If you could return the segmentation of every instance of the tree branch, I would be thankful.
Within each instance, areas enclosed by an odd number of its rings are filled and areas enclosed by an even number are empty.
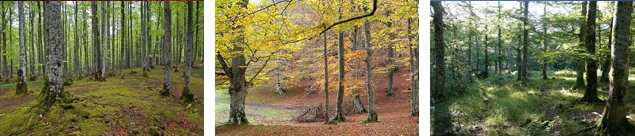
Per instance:
[[[217,58],[220,63],[222,67],[222,68],[227,75],[230,75],[231,73],[231,69],[229,69],[228,65],[227,65],[225,60],[221,55],[219,51],[217,51]]]
[[[345,20],[339,21],[333,24],[332,24],[325,29],[320,32],[318,36],[322,35],[324,33],[329,30],[333,27],[337,25],[345,23],[359,19],[361,19],[370,16],[374,15],[374,14],[377,9],[377,0],[373,0],[373,7],[370,13],[361,16],[350,18]],[[325,24],[321,25],[324,26],[324,25]]]
[[[270,55],[269,56],[263,65],[253,77],[252,75],[252,78],[247,82],[248,84],[252,83],[252,82],[255,78],[264,68],[267,64],[272,56],[273,56],[275,52],[274,52]]]

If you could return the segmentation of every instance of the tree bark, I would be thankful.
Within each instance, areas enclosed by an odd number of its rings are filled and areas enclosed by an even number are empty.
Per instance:
[[[373,51],[371,43],[370,23],[367,18],[364,21],[364,33],[365,47],[367,55],[365,59],[366,65],[366,75],[367,93],[369,108],[368,117],[366,121],[367,122],[374,122],[378,121],[378,116],[375,110],[375,94],[373,82],[373,61],[372,63],[373,56],[372,58]]]
[[[584,64],[583,66],[584,60],[583,62],[581,58],[576,64],[577,65],[576,76],[576,85],[573,87],[577,89],[583,88],[586,88],[584,78]],[[580,48],[584,48],[585,43],[586,23],[585,21],[581,21],[579,25],[580,25],[579,40],[579,48]],[[582,3],[582,8],[581,13],[583,18],[586,18],[587,10],[587,3],[588,2],[584,1]],[[581,49],[579,50],[579,54],[585,52]]]
[[[19,95],[24,95],[28,94],[26,76],[26,64],[25,37],[24,31],[25,25],[25,19],[24,15],[23,2],[19,0],[18,5],[19,26],[19,42],[20,58],[19,56],[20,62],[20,66],[18,70],[18,77],[16,90],[16,94]]]
[[[78,5],[80,3],[76,1],[75,4],[75,18],[74,16],[75,24],[75,49],[74,47],[75,51],[75,71],[76,69],[75,73],[78,79],[80,76],[80,71],[81,73],[79,62],[79,39],[77,23]]]
[[[143,73],[142,77],[147,78],[149,78],[147,74],[148,68],[147,61],[148,63],[147,54],[147,35],[148,35],[146,31],[147,30],[146,17],[147,8],[146,7],[147,2],[142,1],[141,4],[142,4],[141,9],[141,33],[142,31],[141,40],[142,57],[143,63],[142,61],[143,69]]]
[[[38,97],[38,101],[40,107],[50,108],[54,103],[67,98],[69,93],[64,91],[63,82],[63,70],[61,67],[63,57],[61,52],[63,47],[62,40],[62,33],[60,7],[60,1],[48,1],[44,3],[46,15],[45,13],[45,24],[47,32],[46,40],[47,54],[47,60],[46,67],[48,72],[46,78],[43,89]]]
[[[528,65],[527,66],[528,58],[528,51],[529,41],[528,32],[527,28],[529,24],[528,19],[528,7],[529,1],[525,1],[524,7],[523,30],[523,43],[522,54],[521,81],[522,84],[526,85],[528,81],[528,73],[527,69]]]
[[[602,118],[598,120],[597,131],[605,134],[618,135],[619,129],[625,129],[628,122],[626,118],[627,112],[627,102],[625,98],[628,88],[629,66],[629,47],[631,44],[630,34],[631,14],[633,10],[632,5],[632,1],[616,1],[615,17],[613,21],[615,25],[611,28],[615,30],[615,32],[612,36],[615,42],[611,45],[611,59],[613,63],[611,63],[610,80],[610,88],[606,106],[603,112]]]
[[[346,121],[346,119],[343,114],[343,108],[342,110],[344,92],[344,88],[345,72],[344,67],[345,69],[344,59],[344,55],[345,53],[344,48],[344,44],[343,31],[339,31],[338,36],[338,69],[339,67],[338,76],[338,89],[336,105],[336,114],[332,120],[335,121]],[[341,15],[340,13],[339,19],[342,19]]]
[[[445,95],[444,96],[445,71],[444,73],[445,68],[444,55],[445,47],[443,39],[443,14],[444,10],[440,2],[431,2],[431,5],[434,9],[433,21],[434,25],[434,32],[433,36],[434,40],[434,71],[435,75],[434,81],[432,88],[434,95],[434,100],[437,101],[444,99]]]
[[[171,36],[171,15],[170,2],[168,1],[164,1],[164,30],[165,30],[163,47],[166,49],[163,53],[163,59],[167,62],[164,68],[164,81],[163,88],[161,92],[162,97],[163,96],[172,96],[171,89],[171,61],[169,61],[171,58],[171,49],[165,47],[169,47],[172,43]]]
[[[125,12],[124,14],[125,9],[125,5],[123,1],[121,1],[121,30],[119,30],[123,33],[121,34],[120,57],[120,63],[119,67],[120,79],[124,79],[125,78],[123,74],[123,68],[125,64],[125,53],[126,55],[124,48],[126,43],[125,40],[126,33],[125,20]]]
[[[610,54],[607,54],[605,58],[604,62],[602,66],[602,72],[600,80],[600,82],[607,83],[609,82],[609,78],[608,76],[610,69],[609,70],[611,61]],[[612,35],[613,30],[611,29],[609,29],[609,33],[608,42],[606,47],[610,49],[609,50],[611,49],[612,39],[610,36],[611,33]],[[611,22],[609,26],[609,28],[612,28],[613,26],[613,22]],[[610,19],[613,20],[614,18]]]
[[[586,84],[585,93],[581,101],[584,102],[596,102],[601,101],[598,96],[597,91],[597,62],[591,58],[587,58],[585,67],[586,69]],[[590,55],[595,55],[595,28],[596,22],[597,1],[589,1],[586,19],[586,31],[585,36],[586,34],[585,41],[586,52]]]
[[[413,38],[411,34],[411,30],[412,18],[408,18],[407,21],[407,34],[406,34],[408,41],[410,57],[409,63],[410,61],[410,74],[411,94],[411,116],[418,116],[419,111],[418,108],[418,103],[417,98],[419,97],[418,94],[418,68],[417,64],[418,60],[415,60],[417,52],[414,48],[415,44],[412,44]]]
[[[194,101],[193,94],[190,89],[190,77],[191,73],[192,57],[192,22],[192,16],[193,2],[188,0],[187,4],[188,8],[187,21],[187,25],[185,33],[185,56],[184,77],[185,81],[181,97],[179,99],[184,101],[185,102],[190,103]],[[245,86],[245,90],[246,92],[246,88]]]

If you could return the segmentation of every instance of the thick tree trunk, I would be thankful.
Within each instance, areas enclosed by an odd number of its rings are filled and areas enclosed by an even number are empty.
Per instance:
[[[64,91],[62,74],[64,70],[60,66],[61,62],[63,58],[61,48],[63,48],[62,40],[62,33],[60,7],[60,2],[56,1],[51,1],[44,4],[45,8],[46,15],[45,20],[47,20],[45,24],[47,32],[46,40],[47,54],[47,60],[46,67],[48,72],[46,78],[43,89],[38,97],[38,102],[41,107],[49,108],[57,101],[66,99],[69,93]]]
[[[20,58],[19,56],[20,62],[20,66],[18,70],[18,77],[16,90],[16,94],[21,95],[23,95],[28,94],[26,76],[26,63],[25,38],[24,29],[25,25],[24,21],[25,21],[23,5],[24,5],[22,1],[19,1],[18,4],[19,27],[19,48]]]
[[[193,94],[190,89],[190,77],[191,73],[192,55],[192,25],[192,14],[193,4],[192,0],[187,2],[188,9],[187,20],[187,24],[188,24],[185,32],[185,62],[186,60],[184,67],[184,77],[185,81],[181,97],[179,99],[184,101],[185,102],[190,103],[194,101]],[[246,87],[244,87],[245,92],[246,91]],[[244,98],[242,98],[243,103],[244,102]]]
[[[581,59],[575,64],[577,65],[576,74],[576,85],[573,87],[577,89],[586,88],[585,86],[584,75],[584,67],[582,59]],[[581,48],[579,51],[579,53],[583,53],[582,47],[583,49],[585,44],[586,23],[585,21],[581,21],[579,25],[580,25],[579,40],[579,48]],[[587,2],[585,1],[582,2],[582,7],[581,11],[582,17],[586,18],[587,6]]]
[[[230,86],[228,90],[230,95],[230,110],[228,124],[239,124],[247,124],[249,123],[246,117],[245,110],[245,100],[247,93],[247,87],[245,78],[246,62],[245,56],[241,54],[231,55],[231,67],[224,65],[225,73],[227,73],[230,80]],[[235,44],[231,52],[241,52],[244,50],[243,46],[237,45],[239,44]],[[239,42],[243,42],[245,39],[245,33],[240,33],[236,40]],[[244,0],[238,3],[242,8],[247,8],[248,0]],[[222,65],[226,61],[221,57],[217,57]],[[233,29],[244,29],[244,26],[240,25]],[[219,52],[216,56],[220,56]]]
[[[619,130],[624,129],[628,122],[626,118],[627,112],[627,104],[625,99],[628,88],[629,66],[629,47],[631,44],[630,34],[631,14],[633,10],[632,5],[632,1],[620,1],[616,3],[614,23],[613,29],[616,31],[611,38],[615,40],[611,48],[611,59],[613,63],[611,63],[610,80],[610,88],[606,106],[603,112],[602,117],[598,122],[597,131],[605,134],[618,135]]]
[[[601,101],[598,96],[597,91],[597,63],[594,59],[588,58],[585,65],[586,71],[586,86],[585,93],[581,101],[584,102],[596,102]],[[586,31],[585,36],[586,34],[585,41],[586,52],[590,55],[595,55],[595,32],[597,4],[597,1],[589,1],[586,19]]]
[[[445,47],[443,39],[443,14],[444,10],[440,2],[432,2],[431,5],[434,9],[433,24],[434,22],[434,74],[435,72],[434,78],[434,83],[431,89],[432,89],[434,100],[437,101],[444,99],[445,95],[444,96],[445,71],[444,73],[445,68],[444,55]]]
[[[106,53],[107,39],[106,32],[107,34],[106,22],[107,24],[106,15],[106,8],[107,6],[105,1],[102,1],[102,14],[101,14],[103,21],[101,25],[102,26],[101,37],[101,45],[97,48],[101,48],[99,64],[98,67],[100,67],[99,71],[100,77],[101,78],[100,81],[105,81],[106,59]]]
[[[171,58],[171,50],[170,48],[166,48],[164,47],[168,47],[172,44],[171,37],[171,15],[170,2],[168,1],[164,1],[164,28],[165,32],[164,37],[164,42],[162,46],[166,49],[163,53],[163,59],[167,62],[164,68],[164,81],[163,88],[161,92],[162,97],[163,96],[172,96],[171,89],[171,66],[170,68],[171,62],[169,61]]]

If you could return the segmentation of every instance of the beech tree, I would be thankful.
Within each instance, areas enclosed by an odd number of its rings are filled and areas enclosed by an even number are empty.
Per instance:
[[[20,64],[17,75],[18,75],[18,78],[16,90],[16,94],[20,95],[24,95],[28,93],[27,87],[26,74],[26,55],[24,31],[25,26],[24,22],[25,22],[24,12],[23,5],[24,5],[22,1],[19,1],[18,4],[19,27],[19,41],[20,59]]]
[[[628,87],[629,67],[629,47],[631,44],[631,22],[633,9],[632,6],[633,1],[619,1],[615,4],[616,9],[614,14],[613,23],[614,24],[612,28],[614,31],[611,36],[613,43],[611,43],[611,63],[609,93],[606,106],[602,114],[603,115],[598,121],[596,131],[601,132],[599,133],[618,135],[619,130],[625,129],[629,122],[626,118],[627,112],[627,104],[625,100]]]

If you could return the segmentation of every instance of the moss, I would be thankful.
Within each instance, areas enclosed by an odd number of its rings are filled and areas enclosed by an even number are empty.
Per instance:
[[[27,83],[26,82],[22,82],[22,80],[18,80],[18,82],[16,88],[16,94],[19,95],[27,95],[28,93]]]
[[[184,89],[183,89],[181,97],[178,99],[186,103],[190,103],[194,102],[193,94],[191,93],[189,88],[184,87]]]
[[[378,122],[378,116],[376,112],[374,111],[370,111],[369,115],[367,119],[367,120],[360,122],[363,123],[369,123]]]

